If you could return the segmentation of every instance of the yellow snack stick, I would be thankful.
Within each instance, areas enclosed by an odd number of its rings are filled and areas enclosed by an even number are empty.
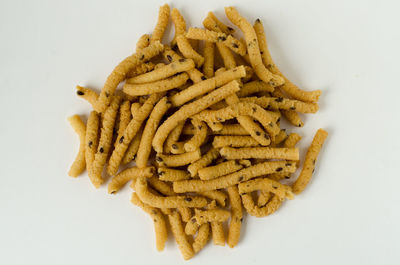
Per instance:
[[[293,100],[281,97],[248,97],[246,98],[241,98],[241,101],[246,102],[252,102],[261,106],[261,107],[276,110],[290,110],[299,112],[304,113],[315,113],[318,111],[319,107],[317,103],[301,102],[303,101]]]
[[[238,161],[230,160],[232,161],[227,161],[216,165],[214,166],[205,167],[199,170],[198,171],[199,178],[202,180],[207,180],[214,179],[218,177],[226,175],[237,171],[243,168],[243,167]]]
[[[238,191],[238,187],[235,185],[227,188],[228,193],[231,207],[231,220],[229,226],[228,234],[227,243],[230,248],[232,248],[237,245],[238,241],[239,242],[241,226],[242,222],[243,215],[242,208],[242,203],[241,198]]]
[[[260,191],[260,193],[257,199],[257,205],[258,207],[265,206],[270,200],[274,195],[275,194],[268,192],[270,191]],[[273,174],[277,174],[279,173],[275,173]],[[270,176],[269,174],[268,176]],[[277,179],[276,181],[278,181]]]
[[[282,143],[288,136],[287,137],[286,131],[285,129],[281,129],[279,133],[276,136],[273,142],[271,142],[271,147],[275,147]]]
[[[300,194],[304,190],[311,179],[314,171],[317,158],[319,153],[326,138],[328,134],[325,130],[319,129],[316,133],[310,146],[307,151],[306,157],[305,158],[303,167],[299,176],[292,186],[294,194]]]
[[[255,31],[250,23],[243,17],[239,14],[235,8],[231,7],[226,7],[225,10],[226,15],[231,22],[240,28],[244,35],[251,65],[260,79],[267,83],[271,82],[274,86],[278,86],[284,84],[284,80],[281,76],[273,74],[264,66],[261,57],[260,50]]]
[[[186,30],[186,23],[183,17],[179,11],[178,9],[174,8],[173,9],[171,13],[171,18],[174,24],[175,30],[175,38],[177,35],[181,35],[185,34]]]
[[[250,158],[259,159],[273,159],[294,160],[299,160],[299,152],[298,148],[283,148],[261,147],[248,147],[236,148],[228,147],[224,147],[220,149],[220,154],[227,159],[252,159]],[[290,163],[292,162],[287,162]]]
[[[235,185],[241,182],[249,180],[256,177],[276,172],[287,173],[292,173],[296,170],[296,166],[292,162],[289,166],[287,161],[270,161],[272,162],[267,162],[256,164],[233,173],[215,179],[209,180],[199,180],[195,179],[191,180],[178,181],[173,183],[173,187],[174,191],[178,193],[187,192],[194,192],[207,191],[219,189],[226,188],[230,186]]]
[[[260,92],[272,92],[274,91],[274,87],[267,83],[261,80],[256,80],[254,81],[249,82],[245,84],[244,84],[240,91],[237,94],[239,98],[240,96],[241,100],[243,100],[242,97],[246,97],[246,96]]]
[[[197,209],[195,209],[195,214],[186,225],[185,228],[185,233],[188,235],[194,235],[202,224],[210,222],[225,222],[230,216],[230,212],[225,210],[219,209],[205,210],[205,211]]]
[[[132,193],[131,202],[135,205],[143,209],[143,211],[144,211],[149,214],[153,221],[154,225],[156,241],[156,247],[158,251],[163,251],[165,246],[165,242],[167,241],[168,237],[168,231],[167,226],[166,219],[162,212],[159,209],[155,208],[143,203],[139,198],[136,193]]]
[[[214,149],[211,149],[197,161],[193,163],[188,166],[188,170],[193,178],[194,177],[195,177],[200,169],[203,168],[212,163],[212,161],[219,157],[219,151],[220,150],[212,148]]]
[[[239,124],[224,124],[221,130],[217,131],[213,131],[212,134],[217,135],[249,135],[249,133]],[[184,127],[183,134],[187,134],[186,127]]]
[[[229,83],[213,91],[207,95],[200,98],[190,103],[183,106],[172,115],[165,121],[161,125],[158,129],[154,137],[152,146],[157,153],[162,153],[163,149],[163,145],[166,138],[173,128],[177,126],[179,122],[181,122],[214,104],[219,101],[223,99],[227,96],[239,90],[239,86],[236,80]]]
[[[215,132],[222,130],[223,126],[222,123],[216,122],[206,122],[206,123],[211,130]]]
[[[110,175],[114,175],[117,171],[123,157],[132,140],[142,125],[145,119],[148,117],[154,106],[163,96],[162,92],[157,94],[152,94],[141,107],[136,115],[133,116],[132,119],[125,130],[123,136],[118,140],[118,144],[116,145],[114,150],[109,160],[109,165],[108,163],[107,171]]]
[[[138,65],[130,70],[126,75],[126,78],[129,78],[146,73],[151,71],[155,68],[155,64],[149,61]]]
[[[196,63],[196,67],[198,67],[198,68],[202,66],[204,62],[204,57],[202,56],[193,49],[188,40],[184,35],[177,35],[176,38],[177,43],[179,50],[185,58],[187,58],[191,59]]]
[[[86,133],[85,140],[86,144],[85,149],[85,156],[86,166],[88,173],[89,178],[91,181],[93,177],[92,166],[97,148],[98,143],[99,139],[99,132],[100,116],[97,112],[93,111],[92,111],[89,116],[86,127]]]
[[[301,136],[296,133],[291,133],[286,139],[284,143],[284,147],[288,148],[293,147],[301,140]]]
[[[211,222],[211,229],[213,241],[214,245],[218,245],[223,246],[225,245],[225,234],[223,224],[222,222]],[[217,209],[216,203],[217,202],[213,201],[208,205],[208,209]]]
[[[152,142],[153,137],[162,118],[167,111],[169,109],[170,105],[167,100],[167,97],[164,97],[156,104],[149,117],[144,128],[143,134],[140,143],[136,158],[136,164],[139,168],[143,168],[147,166],[147,163],[150,155]]]
[[[184,144],[184,148],[186,152],[191,152],[197,149],[199,149],[206,139],[207,135],[207,126],[204,122],[196,120],[191,120],[192,125],[196,128],[196,130],[192,138],[189,140]]]
[[[131,119],[131,105],[130,101],[126,100],[120,105],[119,112],[119,123],[117,141],[122,136],[125,129],[129,123]],[[117,143],[113,144],[116,145],[116,144]]]
[[[203,72],[206,78],[212,78],[214,75],[214,61],[215,45],[214,43],[206,41],[205,43],[204,50],[204,57]]]
[[[86,143],[85,145],[86,126],[78,115],[75,115],[70,117],[69,116],[68,120],[71,126],[72,127],[79,137],[80,141],[80,145],[78,153],[68,173],[70,176],[75,177],[79,176],[85,169],[86,165],[85,156],[85,149]]]
[[[224,192],[216,190],[212,190],[214,191],[201,191],[196,193],[200,195],[201,195],[207,198],[211,199],[215,201],[220,205],[223,207],[225,207],[227,199],[227,196]]]
[[[95,106],[95,110],[100,113],[104,111],[110,103],[115,91],[119,83],[125,79],[127,73],[136,66],[143,62],[148,60],[162,52],[164,47],[160,42],[157,41],[149,46],[141,50],[137,53],[124,59],[120,64],[116,66],[112,72],[108,77],[105,83],[98,99]]]
[[[252,137],[250,136],[215,136],[212,144],[214,148],[220,148],[228,146],[229,147],[253,147],[261,145]]]
[[[234,29],[226,25],[219,20],[213,13],[214,12],[209,12],[207,16],[203,21],[203,23],[204,27],[210,30],[216,31],[218,32],[222,32],[229,35],[229,34],[233,34],[235,31]]]
[[[149,46],[150,44],[150,35],[148,34],[143,34],[138,40],[136,44],[136,53],[137,53],[141,50]],[[162,41],[160,40],[159,40],[160,42]]]
[[[123,89],[124,93],[133,96],[140,96],[152,94],[167,91],[181,86],[185,84],[189,77],[185,72],[180,74],[176,75],[163,80],[140,84],[136,84],[128,83],[124,84]]]
[[[178,208],[180,215],[181,213],[182,221],[184,222],[188,222],[192,216],[192,212],[191,208],[185,207],[178,207],[177,210]]]
[[[169,20],[170,12],[170,8],[168,4],[165,4],[159,8],[158,18],[156,26],[151,36],[150,43],[154,43],[156,41],[161,41],[164,35],[164,33],[168,24]]]
[[[135,167],[131,167],[122,171],[112,178],[109,184],[108,185],[108,193],[111,194],[118,192],[126,183],[130,181],[139,177],[144,177],[149,178],[153,176],[155,172],[155,168],[153,167],[141,168]]]
[[[206,224],[203,224],[199,227],[198,234],[195,238],[192,246],[195,253],[198,253],[207,243],[209,239],[210,233],[210,224],[208,223],[204,223]]]
[[[216,46],[222,59],[223,59],[223,62],[226,69],[231,69],[237,66],[236,63],[235,58],[232,53],[230,49],[223,44],[221,43],[216,43]],[[219,72],[223,72],[223,68],[221,68],[220,67]],[[218,70],[216,73],[217,74]]]
[[[178,151],[179,149],[179,152],[173,152],[176,154],[184,153],[183,143],[182,142],[178,143],[179,138],[183,129],[185,123],[186,122],[182,121],[172,130],[166,139],[164,145],[164,153],[172,153],[173,150]]]
[[[153,188],[163,195],[168,196],[173,196],[177,194],[173,191],[171,184],[167,182],[165,182],[161,180],[156,176],[153,176],[149,178],[148,181],[151,187]]]
[[[155,158],[159,165],[160,166],[174,167],[178,167],[193,163],[194,162],[199,159],[200,159],[201,155],[200,149],[191,152],[187,152],[182,154],[172,155],[157,154],[156,158]]]
[[[244,66],[246,71],[246,76],[242,78],[242,81],[243,83],[247,83],[253,78],[254,74],[254,70],[249,66],[246,65]]]
[[[257,190],[261,190],[270,192],[274,194],[280,198],[281,200],[288,199],[294,199],[294,195],[293,195],[291,187],[287,185],[282,184],[276,181],[266,178],[257,178],[255,179],[254,179],[239,183],[238,187],[239,191],[240,194],[253,192],[253,191]]]
[[[138,151],[142,136],[144,128],[144,126],[142,125],[137,133],[134,137],[124,155],[122,162],[123,165],[127,164],[132,161],[135,157]]]
[[[87,88],[77,85],[76,87],[77,91],[76,92],[78,96],[84,99],[89,102],[92,106],[92,107],[95,106],[97,100],[99,96],[98,93],[88,88]]]
[[[261,20],[257,19],[254,25],[254,30],[257,36],[261,53],[262,51],[262,59],[264,64],[273,74],[281,76],[286,82],[279,88],[281,89],[290,96],[298,100],[309,102],[317,102],[321,94],[321,90],[308,91],[304,91],[299,88],[284,76],[276,65],[273,61],[267,46],[267,42],[264,29]]]
[[[170,215],[168,215],[169,220],[171,228],[171,230],[174,236],[180,251],[182,255],[185,260],[191,259],[195,254],[191,244],[189,242],[187,236],[184,231],[184,228],[182,222],[181,217],[179,213],[175,211]]]
[[[187,171],[183,170],[176,169],[165,167],[159,167],[158,170],[159,179],[163,181],[176,181],[189,179],[191,178],[189,173]]]
[[[281,206],[282,202],[278,196],[274,196],[268,203],[260,207],[255,204],[253,199],[250,194],[242,194],[241,196],[243,204],[244,207],[249,214],[256,217],[264,217],[269,215],[275,212]]]
[[[292,124],[295,126],[300,127],[301,127],[304,125],[299,115],[296,111],[292,110],[281,110],[281,112],[286,119]],[[272,93],[273,96],[279,98],[279,97],[283,98],[285,97],[283,93],[277,87]]]

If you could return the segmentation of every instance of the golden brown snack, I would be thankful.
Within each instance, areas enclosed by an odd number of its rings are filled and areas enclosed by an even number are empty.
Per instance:
[[[237,245],[238,242],[240,237],[240,233],[242,220],[243,216],[242,207],[242,203],[241,198],[238,191],[238,188],[235,184],[234,186],[228,187],[227,191],[228,191],[230,203],[231,205],[231,220],[229,226],[228,234],[227,243],[230,248],[232,248]]]
[[[257,190],[261,190],[266,191],[273,193],[277,196],[282,200],[286,199],[294,199],[294,195],[293,195],[291,187],[280,183],[276,181],[266,178],[256,178],[258,179],[254,179],[239,183],[238,187],[239,191],[240,194],[253,192],[253,191]]]
[[[85,156],[85,149],[86,143],[85,145],[86,126],[78,115],[75,115],[70,117],[69,116],[68,120],[71,126],[80,138],[80,145],[78,153],[68,173],[70,176],[75,177],[79,176],[85,169],[86,165]]]
[[[186,152],[191,152],[197,149],[199,149],[206,139],[207,135],[207,125],[203,122],[196,120],[191,119],[191,122],[195,129],[195,133],[194,133],[193,137],[184,144],[184,148]]]
[[[301,119],[299,115],[296,111],[292,110],[281,110],[281,112],[286,119],[293,125],[299,127],[303,127],[304,124]],[[281,91],[281,90],[277,88],[271,93],[272,95],[273,96],[279,98],[285,98],[285,96]]]
[[[267,83],[261,80],[256,80],[254,81],[249,82],[245,84],[244,84],[240,91],[237,93],[238,97],[246,97],[246,96],[260,92],[272,92],[274,91],[274,87]],[[259,103],[255,102],[253,103],[257,103],[258,104]]]
[[[174,236],[178,246],[184,259],[187,260],[193,257],[195,253],[191,245],[188,240],[187,236],[184,231],[184,227],[183,226],[181,217],[179,213],[175,211],[170,215],[168,215],[169,220],[172,232]]]
[[[131,105],[130,101],[126,100],[121,103],[119,110],[119,120],[118,135],[116,140],[120,139],[121,135],[122,136],[125,129],[129,123],[131,119]],[[115,142],[114,146],[116,144]]]
[[[204,223],[206,224],[203,224],[199,227],[198,234],[195,238],[193,244],[193,249],[195,253],[198,253],[207,243],[209,239],[210,233],[210,224],[208,223]]]
[[[168,24],[170,13],[170,8],[168,4],[165,4],[159,8],[158,18],[156,26],[153,31],[151,36],[150,43],[154,43],[155,41],[159,41],[161,42],[164,35],[164,33]]]
[[[204,57],[203,72],[206,78],[212,78],[214,75],[214,61],[215,45],[214,43],[206,41],[205,43],[204,50]]]
[[[201,155],[200,149],[196,149],[195,151],[183,153],[184,154],[171,155],[157,154],[156,158],[155,158],[159,165],[159,166],[174,167],[178,167],[193,163],[199,159],[200,159]]]
[[[91,89],[87,88],[77,85],[76,87],[77,91],[76,92],[78,96],[86,100],[87,101],[94,107],[99,96],[97,92],[96,92]]]
[[[176,169],[165,167],[159,167],[158,170],[159,179],[163,181],[176,181],[189,179],[191,178],[189,173],[187,171]]]
[[[138,151],[142,136],[144,128],[144,126],[142,125],[137,133],[134,137],[125,153],[123,158],[122,160],[122,164],[124,165],[132,161],[135,157]]]
[[[324,142],[328,134],[325,130],[319,129],[315,135],[311,144],[307,151],[302,170],[299,176],[295,182],[292,187],[295,194],[300,194],[304,190],[311,179],[313,173],[315,169],[316,160]]]
[[[284,147],[288,148],[293,147],[301,140],[301,136],[299,134],[295,133],[291,133],[286,139],[283,145]]]
[[[185,233],[188,235],[194,235],[202,224],[210,222],[225,222],[230,216],[230,212],[225,210],[219,209],[205,210],[205,211],[197,209],[195,209],[195,214],[186,225],[185,228]]]
[[[137,54],[140,50],[145,48],[149,46],[150,42],[150,35],[148,34],[143,34],[138,40],[136,44],[136,52]],[[159,40],[160,42],[162,41],[160,40]]]
[[[191,59],[196,63],[196,67],[200,67],[203,65],[204,61],[204,57],[197,53],[192,47],[190,43],[187,38],[183,35],[179,35],[175,37],[177,38],[176,39],[179,50],[185,58]]]
[[[279,109],[287,110],[291,110],[303,113],[316,113],[319,108],[317,103],[309,103],[296,100],[291,100],[286,98],[278,97],[248,97],[246,98],[241,98],[242,101],[247,102],[252,102],[261,106],[261,107],[276,110],[281,110]]]
[[[209,12],[207,16],[203,21],[203,23],[204,27],[210,30],[216,31],[218,32],[222,32],[229,35],[229,34],[233,34],[235,31],[233,28],[229,27],[220,21],[213,13],[214,12]]]
[[[92,166],[97,148],[98,143],[99,139],[99,132],[100,116],[97,112],[93,111],[92,111],[89,116],[86,127],[86,131],[85,140],[86,144],[85,149],[85,156],[86,166],[88,173],[89,178],[91,181],[93,177]]]
[[[240,148],[224,147],[220,149],[220,154],[227,159],[249,159],[253,158],[258,159],[273,159],[294,160],[299,160],[299,152],[298,148],[283,148],[261,147],[246,147]]]
[[[166,139],[164,145],[164,153],[169,154],[167,153],[172,153],[177,154],[184,153],[183,143],[181,142],[178,143],[179,138],[183,129],[185,123],[186,122],[182,121],[172,130]]]
[[[218,177],[226,175],[237,171],[243,168],[243,167],[239,162],[234,160],[230,160],[213,166],[205,167],[199,170],[198,171],[199,178],[202,180],[207,180],[214,179]]]
[[[253,199],[250,194],[246,193],[248,194],[242,194],[241,196],[243,204],[244,207],[249,214],[253,216],[260,217],[264,217],[269,215],[273,213],[281,206],[282,202],[278,196],[274,196],[267,204],[261,206],[257,206],[254,202]]]
[[[250,136],[215,136],[212,144],[214,148],[229,147],[253,147],[261,145],[252,137]]]
[[[194,177],[195,177],[200,169],[203,168],[212,163],[212,161],[219,157],[219,151],[220,150],[212,148],[214,149],[211,149],[197,161],[193,163],[188,166],[188,170],[193,178]]]
[[[125,169],[112,178],[109,184],[108,185],[108,193],[112,194],[117,192],[128,182],[139,177],[144,177],[149,178],[153,176],[155,172],[155,168],[153,167],[142,168],[134,167],[133,167]]]
[[[275,147],[281,144],[287,137],[286,131],[285,129],[281,129],[279,133],[276,136],[273,142],[271,142],[271,147]]]
[[[143,63],[138,65],[130,70],[126,75],[126,78],[129,78],[146,73],[153,70],[155,68],[155,64],[149,61]]]
[[[213,201],[218,202],[219,205],[223,207],[225,207],[226,206],[227,196],[223,191],[214,190],[212,191],[201,191],[196,193],[198,194],[213,200]]]

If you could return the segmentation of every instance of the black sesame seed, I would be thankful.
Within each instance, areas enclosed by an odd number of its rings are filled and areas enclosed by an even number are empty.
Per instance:
[[[291,163],[286,163],[285,166],[291,166],[293,164]]]
[[[241,217],[240,222],[243,222],[243,218],[242,219]]]
[[[241,175],[238,179],[239,183],[240,182],[242,181],[244,177],[242,176]]]
[[[106,97],[109,97],[111,95],[107,92],[105,92]]]
[[[262,51],[260,51],[261,56],[264,52]]]
[[[178,62],[185,62],[187,60],[183,58],[182,58],[178,60],[180,61]]]
[[[162,171],[161,171],[157,174],[162,175],[166,172]]]
[[[261,134],[261,132],[257,131],[255,132],[257,136],[260,136]]]
[[[164,160],[160,157],[158,156],[157,155],[155,159],[157,160],[155,161],[161,162]]]
[[[202,129],[202,125],[199,125],[198,128],[200,131]]]
[[[264,138],[269,139],[271,138],[266,134],[264,134]]]
[[[260,23],[261,21],[258,17],[256,20],[257,23]]]
[[[120,140],[119,138],[119,143],[122,143],[124,139],[124,136],[121,136]]]
[[[93,142],[91,141],[89,141],[88,146],[90,149],[92,146]]]
[[[314,166],[316,162],[316,161],[314,158],[313,163]]]
[[[194,219],[193,217],[191,220],[192,223],[195,223],[196,221],[195,217]]]
[[[178,150],[178,146],[176,144],[172,144],[172,148],[176,150],[177,148]]]
[[[277,122],[280,122],[280,116],[277,120]]]
[[[189,202],[192,201],[192,198],[187,197],[189,198],[184,198],[184,200]]]
[[[298,127],[301,127],[303,125],[300,123],[299,122]]]
[[[254,39],[253,38],[253,42],[256,42],[258,40]]]
[[[231,71],[236,72],[238,70],[235,68]]]
[[[276,172],[279,172],[283,170],[283,168],[282,167],[278,167],[276,170]]]
[[[219,36],[218,39],[218,41],[225,41],[226,39],[226,37],[224,36]]]
[[[257,108],[255,107],[253,107],[252,110],[254,112],[256,112]]]
[[[143,53],[140,57],[140,60],[143,60],[144,59],[144,55]]]
[[[278,187],[273,185],[272,187],[275,189],[279,188]]]
[[[313,174],[315,170],[315,167],[312,172]]]
[[[104,151],[103,147],[100,147],[99,152],[101,153],[105,152]]]
[[[238,44],[234,43],[232,43],[233,48],[239,48]]]
[[[228,28],[227,26],[228,31],[233,31],[234,29],[228,26]]]
[[[203,80],[203,81],[207,79],[205,76],[201,76],[201,80]]]
[[[290,106],[290,110],[296,110],[296,107],[292,106],[291,108]]]
[[[169,62],[172,62],[172,57],[169,55],[166,56]]]
[[[83,92],[79,90],[77,91],[77,95],[81,95],[80,96],[84,95],[84,92]]]
[[[283,97],[279,97],[274,100],[277,102],[282,102],[283,101]]]
[[[285,179],[290,179],[290,176],[285,176]]]
[[[268,125],[271,127],[273,127],[273,123],[271,121]]]

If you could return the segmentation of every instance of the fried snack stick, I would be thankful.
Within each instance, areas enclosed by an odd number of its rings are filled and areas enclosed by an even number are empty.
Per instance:
[[[241,198],[238,191],[238,188],[235,184],[234,186],[228,187],[227,191],[228,191],[231,208],[231,220],[229,226],[228,234],[227,243],[230,248],[232,248],[237,245],[238,242],[240,237],[240,233],[242,220],[243,216],[242,207],[242,203]]]
[[[154,43],[156,41],[161,41],[164,35],[164,33],[168,24],[170,13],[170,8],[168,4],[165,4],[159,8],[158,18],[156,26],[153,31],[150,41],[150,43]]]
[[[113,177],[108,185],[108,193],[111,194],[118,192],[126,183],[139,177],[143,177],[148,178],[152,177],[154,175],[155,169],[154,167],[141,168],[135,167],[131,167],[122,171],[115,176]]]
[[[278,196],[274,196],[269,202],[259,207],[259,206],[255,205],[255,204],[252,197],[251,198],[251,194],[246,193],[241,195],[242,200],[243,204],[244,207],[249,214],[256,217],[264,217],[269,215],[273,213],[281,206],[282,202]]]
[[[207,135],[207,125],[203,122],[196,120],[191,120],[192,125],[196,128],[196,130],[192,138],[189,140],[184,144],[184,148],[186,152],[191,152],[197,149],[199,149],[206,139]]]
[[[157,196],[149,192],[148,187],[147,180],[143,177],[138,177],[136,181],[135,188],[137,193],[139,197],[143,202],[148,204],[153,207],[162,208],[190,207],[191,208],[195,207],[199,208],[207,205],[207,201],[204,197],[188,196],[181,195],[164,197]]]
[[[194,162],[199,159],[200,159],[201,155],[200,149],[196,149],[195,151],[183,153],[184,154],[171,155],[157,154],[156,158],[155,158],[159,165],[160,166],[174,167],[178,167],[193,163]]]
[[[281,97],[247,97],[245,98],[241,98],[241,101],[248,102],[252,102],[259,105],[264,108],[272,109],[277,110],[291,110],[303,113],[316,113],[319,108],[317,103],[309,103],[296,100],[293,100]]]
[[[171,64],[163,65],[152,71],[144,74],[133,77],[127,80],[128,83],[135,84],[140,84],[153,82],[165,79],[166,78],[170,77],[178,73],[187,71],[193,69],[195,65],[194,64],[193,60],[189,59],[185,59],[183,58],[176,61],[169,63]]]
[[[159,209],[155,208],[143,203],[139,198],[136,193],[132,193],[131,202],[135,205],[141,208],[147,213],[148,213],[153,220],[154,224],[155,233],[156,241],[156,247],[158,251],[163,251],[165,246],[165,242],[167,241],[168,237],[168,232],[167,225],[165,217],[161,211]]]
[[[108,156],[110,151],[113,135],[113,130],[115,123],[120,101],[120,97],[115,96],[112,101],[110,105],[106,110],[103,117],[100,138],[97,151],[93,162],[92,169],[93,176],[91,179],[93,185],[97,188],[102,184],[104,180],[101,175]]]
[[[227,35],[221,32],[214,31],[205,29],[195,28],[189,28],[188,32],[186,34],[186,38],[191,39],[202,40],[215,43],[221,43],[236,53],[243,56],[246,54],[246,46],[244,45],[238,40],[231,35]]]
[[[282,113],[285,118],[293,125],[298,127],[302,127],[304,125],[299,115],[296,111],[290,110],[281,110]],[[278,97],[284,98],[284,95],[277,87],[272,94],[274,97]]]
[[[284,147],[289,148],[293,147],[300,141],[302,137],[296,133],[291,133],[286,139],[283,145]]]
[[[178,142],[180,136],[184,126],[185,122],[183,121],[182,121],[172,130],[166,139],[164,145],[164,153],[169,153],[180,154],[185,152],[183,151],[185,151],[183,147],[184,143],[182,142]]]
[[[151,146],[153,137],[162,118],[167,111],[169,109],[170,105],[167,100],[167,97],[164,97],[156,104],[149,117],[144,128],[143,134],[140,143],[136,158],[136,164],[139,168],[143,168],[147,166],[147,164],[152,148]]]
[[[185,228],[185,233],[188,235],[194,235],[198,230],[201,225],[210,222],[225,222],[230,216],[230,212],[225,210],[219,209],[208,210],[202,211],[204,210],[195,209],[195,214],[186,225]]]
[[[209,239],[210,233],[210,225],[209,223],[205,223],[200,226],[198,230],[198,235],[196,236],[192,245],[194,252],[197,253],[206,245]]]
[[[243,83],[247,83],[253,78],[254,74],[255,74],[253,69],[249,66],[246,65],[244,66],[246,71],[246,76],[242,78],[242,81]],[[241,65],[240,63],[239,65]]]
[[[135,157],[138,151],[141,139],[143,134],[144,126],[142,125],[137,133],[134,137],[125,153],[123,158],[122,160],[122,164],[124,165],[132,161]]]
[[[210,132],[212,133],[210,134],[217,135],[221,135],[244,136],[249,135],[247,131],[239,124],[223,124],[222,130]],[[190,135],[194,133],[194,129],[193,127],[185,126],[183,128],[182,134],[186,135]]]
[[[112,72],[108,77],[105,83],[98,99],[95,106],[95,110],[100,113],[104,111],[111,102],[111,97],[114,93],[119,83],[123,81],[127,73],[136,66],[141,63],[146,61],[162,52],[164,47],[160,42],[157,41],[149,46],[141,50],[137,53],[124,59],[120,64],[116,66]]]
[[[181,122],[214,104],[240,89],[237,81],[233,81],[213,91],[207,95],[197,100],[183,106],[166,120],[158,129],[154,137],[153,142],[153,146],[154,150],[158,153],[162,153],[163,149],[163,145],[165,140],[170,132],[175,127]]]
[[[146,73],[153,70],[155,67],[154,63],[148,61],[148,62],[143,63],[138,65],[132,69],[126,74],[126,78],[129,78]]]
[[[162,92],[157,94],[152,94],[140,108],[137,114],[132,119],[125,130],[123,135],[119,140],[109,160],[109,165],[108,163],[107,171],[110,175],[114,175],[117,171],[123,157],[132,140],[141,127],[144,120],[148,117],[154,106],[163,96]]]
[[[234,29],[228,26],[223,23],[215,16],[213,12],[209,12],[206,18],[204,19],[203,24],[207,29],[215,31],[219,31],[224,33],[228,35],[231,34],[232,34],[236,31]]]
[[[273,159],[294,160],[299,160],[299,152],[298,148],[283,148],[261,147],[248,147],[238,148],[224,147],[220,149],[220,154],[227,159],[249,159],[253,158],[258,159]]]
[[[148,34],[143,34],[138,40],[136,44],[136,52],[137,54],[140,50],[145,48],[149,46],[150,44],[150,35]],[[162,41],[160,40],[159,40],[160,42]]]
[[[215,47],[214,43],[206,41],[204,47],[204,57],[203,72],[206,78],[212,78],[214,75],[214,61]]]
[[[163,181],[176,181],[190,179],[190,175],[187,171],[165,167],[160,167],[156,170],[158,170],[159,179]]]
[[[215,136],[212,144],[214,148],[228,147],[253,147],[260,146],[260,145],[253,137],[249,136]]]
[[[250,62],[257,76],[266,83],[270,83],[276,86],[284,84],[284,79],[280,76],[271,73],[263,64],[260,52],[260,50],[255,31],[250,23],[243,17],[239,14],[235,8],[231,7],[225,7],[225,11],[226,15],[231,22],[240,28],[244,35],[248,51]]]
[[[127,94],[133,96],[139,96],[148,95],[161,92],[168,91],[175,88],[179,87],[185,84],[189,77],[185,72],[180,74],[176,75],[166,79],[158,81],[148,83],[140,84],[125,83],[123,87],[123,91]]]
[[[211,228],[213,241],[214,245],[218,245],[223,246],[225,245],[225,235],[224,231],[223,224],[222,222],[211,222]],[[217,209],[216,202],[214,199],[207,207],[210,211],[211,210]]]
[[[294,199],[294,195],[293,195],[291,187],[280,183],[276,181],[266,178],[256,178],[258,179],[253,179],[248,181],[242,182],[238,184],[239,192],[240,194],[254,192],[252,191],[260,190],[267,191],[272,193],[279,197],[281,200],[288,199]]]
[[[193,85],[173,96],[170,99],[174,107],[180,106],[193,99],[204,94],[209,92],[213,90],[217,87],[224,85],[234,80],[245,76],[245,70],[243,66],[242,66],[229,70],[219,75],[214,77],[197,83]]]
[[[86,131],[85,142],[86,140],[85,155],[86,166],[88,173],[89,178],[91,181],[93,177],[92,166],[97,148],[98,143],[99,139],[99,130],[100,116],[97,112],[93,111],[92,111],[89,116],[86,127]]]
[[[131,104],[129,100],[125,100],[120,106],[119,111],[119,120],[118,135],[116,139],[116,141],[122,136],[125,129],[129,123],[131,119]],[[114,145],[118,144],[116,142],[115,141]]]
[[[285,129],[281,129],[277,136],[275,138],[273,142],[271,142],[271,147],[275,147],[282,143],[287,137],[286,131]]]
[[[316,160],[324,142],[328,134],[325,130],[319,129],[316,133],[310,146],[307,151],[302,170],[299,176],[292,186],[294,194],[300,194],[304,190],[311,179],[313,173],[315,169]]]
[[[270,161],[272,162],[267,162],[256,164],[225,176],[210,180],[190,180],[178,181],[173,183],[173,187],[174,191],[178,193],[189,192],[194,192],[207,191],[225,188],[256,177],[276,172],[287,173],[292,173],[296,170],[296,166],[292,163],[288,166],[286,161]]]
[[[198,160],[188,166],[188,170],[193,178],[194,177],[195,177],[200,169],[203,168],[212,163],[212,161],[218,158],[219,156],[219,151],[220,150],[212,148],[214,149],[211,149],[204,155]]]
[[[187,260],[191,258],[195,255],[195,253],[191,245],[188,240],[187,235],[185,234],[180,214],[178,212],[174,211],[171,215],[168,215],[169,220],[172,232],[174,236],[181,253],[184,259]]]
[[[71,126],[72,127],[79,137],[80,141],[80,145],[78,153],[68,173],[70,176],[75,177],[79,176],[85,169],[86,165],[85,156],[85,142],[86,126],[78,115],[74,115],[70,117],[69,116],[68,120]]]
[[[284,76],[276,65],[273,61],[267,46],[267,42],[264,29],[261,20],[257,19],[254,25],[254,30],[257,36],[260,48],[262,59],[264,64],[273,74],[278,75],[284,78],[285,83],[279,88],[292,97],[299,100],[307,102],[317,102],[321,94],[321,90],[309,91],[305,91],[300,89]]]
[[[207,180],[214,179],[218,177],[226,175],[237,171],[243,168],[243,167],[238,161],[232,160],[231,161],[227,161],[216,165],[215,166],[205,167],[199,170],[198,171],[199,178],[202,180]]]
[[[87,88],[77,85],[76,87],[77,91],[76,92],[78,96],[84,99],[89,102],[92,106],[92,107],[95,106],[97,100],[99,96],[98,93],[88,88]]]
[[[224,192],[216,190],[212,190],[214,191],[208,191],[198,192],[196,193],[212,200],[216,201],[220,205],[223,207],[225,207],[227,198],[227,196]]]
[[[238,97],[242,98],[243,97],[260,92],[272,92],[274,91],[274,87],[267,83],[261,80],[256,80],[254,81],[249,82],[245,84],[244,84],[240,91],[237,93]]]

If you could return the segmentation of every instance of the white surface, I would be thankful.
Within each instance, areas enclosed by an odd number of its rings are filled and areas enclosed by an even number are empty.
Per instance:
[[[252,21],[259,17],[263,20],[274,59],[286,75],[303,88],[323,90],[318,114],[305,116],[305,127],[299,131],[304,137],[302,147],[308,146],[317,127],[326,128],[330,134],[322,152],[313,181],[302,195],[284,205],[276,215],[260,219],[246,217],[240,244],[234,249],[209,245],[188,264],[400,264],[399,164],[399,72],[400,21],[398,13],[400,6],[398,1],[279,1],[202,1],[170,1],[171,6],[180,8],[189,24],[199,26],[207,11],[214,10],[219,17],[223,17],[223,6],[236,5],[240,12]],[[67,115],[88,113],[88,105],[75,95],[74,85],[81,84],[99,88],[115,65],[134,50],[135,42],[141,34],[150,32],[155,25],[158,8],[164,1],[66,1],[4,1],[0,2],[0,113],[1,117],[0,190],[0,264],[184,264],[181,256],[172,238],[162,254],[155,251],[152,221],[148,216],[129,202],[129,188],[115,196],[107,195],[105,186],[95,191],[85,175],[75,180],[66,175],[78,149],[78,139],[66,121]]]

